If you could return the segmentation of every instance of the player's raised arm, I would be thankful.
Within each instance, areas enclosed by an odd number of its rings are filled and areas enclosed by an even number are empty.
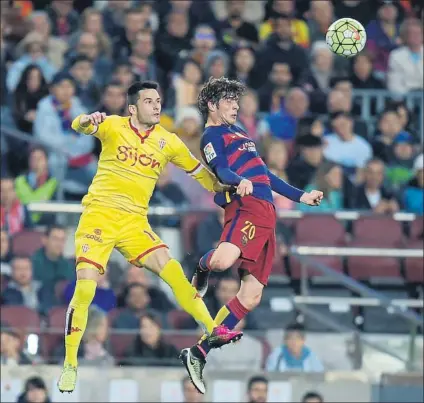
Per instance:
[[[83,114],[76,117],[73,121],[71,126],[73,130],[77,131],[79,133],[87,135],[94,135],[100,138],[104,133],[105,126],[103,123],[107,117],[105,113],[95,112],[91,114]]]

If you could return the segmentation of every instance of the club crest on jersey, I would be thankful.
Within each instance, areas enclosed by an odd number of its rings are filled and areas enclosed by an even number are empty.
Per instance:
[[[215,151],[213,146],[211,142],[210,142],[204,147],[203,151],[204,151],[205,158],[208,163],[217,157],[216,151]]]
[[[165,146],[166,144],[166,142],[162,137],[159,141],[159,146],[162,151]]]

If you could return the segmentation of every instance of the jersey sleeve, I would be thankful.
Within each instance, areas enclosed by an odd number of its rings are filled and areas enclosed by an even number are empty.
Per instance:
[[[73,121],[71,126],[73,130],[79,133],[86,135],[93,135],[101,140],[105,137],[108,130],[109,130],[113,120],[112,116],[107,117],[104,122],[99,125],[94,125],[90,123],[90,125],[84,127],[80,125],[80,119],[82,115],[78,115]]]

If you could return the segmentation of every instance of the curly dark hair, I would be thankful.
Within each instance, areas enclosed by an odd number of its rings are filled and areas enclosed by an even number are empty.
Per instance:
[[[208,103],[210,102],[217,105],[221,99],[228,99],[232,98],[237,100],[245,93],[246,89],[244,84],[236,80],[231,80],[225,77],[217,78],[213,78],[211,77],[207,83],[203,87],[199,94],[197,102],[198,108],[205,120],[207,120],[209,110]]]

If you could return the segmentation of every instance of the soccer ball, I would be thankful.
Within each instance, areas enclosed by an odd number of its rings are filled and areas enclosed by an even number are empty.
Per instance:
[[[366,31],[362,24],[354,19],[350,18],[343,18],[334,22],[329,28],[326,35],[326,42],[333,53],[346,57],[352,57],[362,51],[366,43]]]

